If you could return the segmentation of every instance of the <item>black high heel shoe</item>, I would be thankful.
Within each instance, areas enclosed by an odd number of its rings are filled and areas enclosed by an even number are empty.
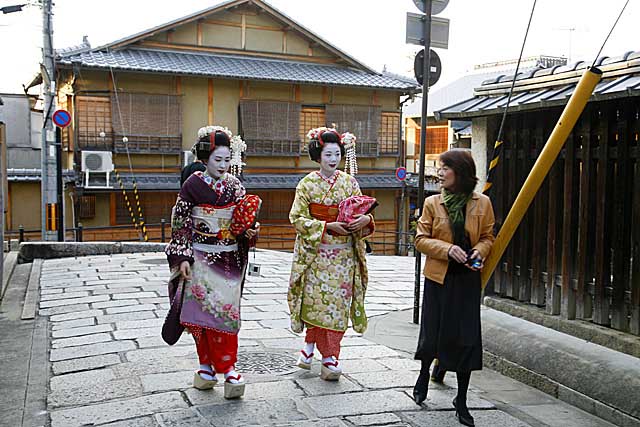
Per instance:
[[[459,422],[460,423],[466,426],[475,427],[474,419],[469,412],[467,407],[462,408],[458,409],[457,402],[457,396],[452,402],[455,409],[455,414]]]
[[[416,404],[420,405],[426,400],[428,391],[429,381],[429,372],[424,373],[422,370],[419,375],[413,390],[413,394],[414,400]]]
[[[431,374],[431,380],[434,382],[439,384],[443,384],[445,376],[445,375],[447,371],[440,367],[439,363],[436,363]]]

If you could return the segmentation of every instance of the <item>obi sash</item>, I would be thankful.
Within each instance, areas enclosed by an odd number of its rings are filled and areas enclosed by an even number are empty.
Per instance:
[[[310,215],[314,218],[321,221],[331,222],[335,222],[338,216],[339,210],[337,205],[325,205],[317,203],[309,203],[309,209]]]

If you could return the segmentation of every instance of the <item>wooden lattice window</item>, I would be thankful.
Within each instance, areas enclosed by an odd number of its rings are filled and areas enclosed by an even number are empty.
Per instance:
[[[139,198],[145,223],[149,225],[154,224],[159,224],[163,218],[170,224],[171,211],[176,201],[177,196],[175,192],[139,192]],[[116,214],[116,225],[128,225],[132,224],[131,216],[125,202],[124,197],[121,193],[117,193],[115,210]],[[127,194],[137,221],[138,219],[136,202],[132,191],[128,191]]]
[[[326,124],[325,115],[325,109],[317,107],[302,107],[300,115],[300,130],[301,152],[308,152],[308,145],[307,132],[311,129],[327,125]]]
[[[386,154],[397,154],[399,151],[399,136],[400,114],[395,112],[383,112],[381,115],[381,119],[379,135],[379,152]]]
[[[341,132],[351,132],[357,137],[358,149],[358,155],[367,156],[378,156],[378,143],[381,112],[381,108],[377,106],[347,105],[330,104],[326,106],[326,122],[332,124],[336,124],[337,129]]]
[[[448,126],[427,126],[427,137],[426,154],[439,154],[448,150],[449,139],[448,138]]]
[[[75,100],[75,114],[77,126],[76,136],[79,149],[91,149],[112,151],[113,145],[113,135],[111,117],[111,102],[109,97],[105,96],[82,96],[78,95]]]
[[[300,115],[301,107],[299,103],[295,103],[280,101],[242,100],[240,104],[240,125],[242,134],[247,146],[247,153],[255,155],[299,155],[300,151],[299,133],[300,125]]]
[[[263,222],[266,222],[276,220],[288,220],[290,211],[294,200],[295,193],[292,189],[287,191],[254,192],[262,199],[261,211],[259,216]]]
[[[119,92],[111,95],[113,128],[115,133],[114,150],[118,152],[132,151],[137,152],[180,153],[182,144],[182,95],[135,93]],[[121,139],[126,136],[128,140],[127,144]]]
[[[78,202],[79,211],[78,209],[78,215],[80,219],[90,219],[95,217],[95,213],[96,195],[87,195],[79,197]]]

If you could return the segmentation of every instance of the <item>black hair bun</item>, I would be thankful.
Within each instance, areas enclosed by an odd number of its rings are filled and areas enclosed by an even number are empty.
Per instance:
[[[327,143],[340,143],[340,136],[334,132],[330,131],[326,131],[321,134],[320,138],[321,138],[322,142]]]

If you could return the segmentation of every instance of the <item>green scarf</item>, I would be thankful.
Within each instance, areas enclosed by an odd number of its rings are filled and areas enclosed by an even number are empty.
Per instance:
[[[465,222],[464,211],[468,202],[472,198],[472,193],[452,193],[445,189],[442,189],[442,197],[444,201],[445,207],[447,210],[452,229],[454,239],[454,243],[460,245],[464,240],[464,228]]]

